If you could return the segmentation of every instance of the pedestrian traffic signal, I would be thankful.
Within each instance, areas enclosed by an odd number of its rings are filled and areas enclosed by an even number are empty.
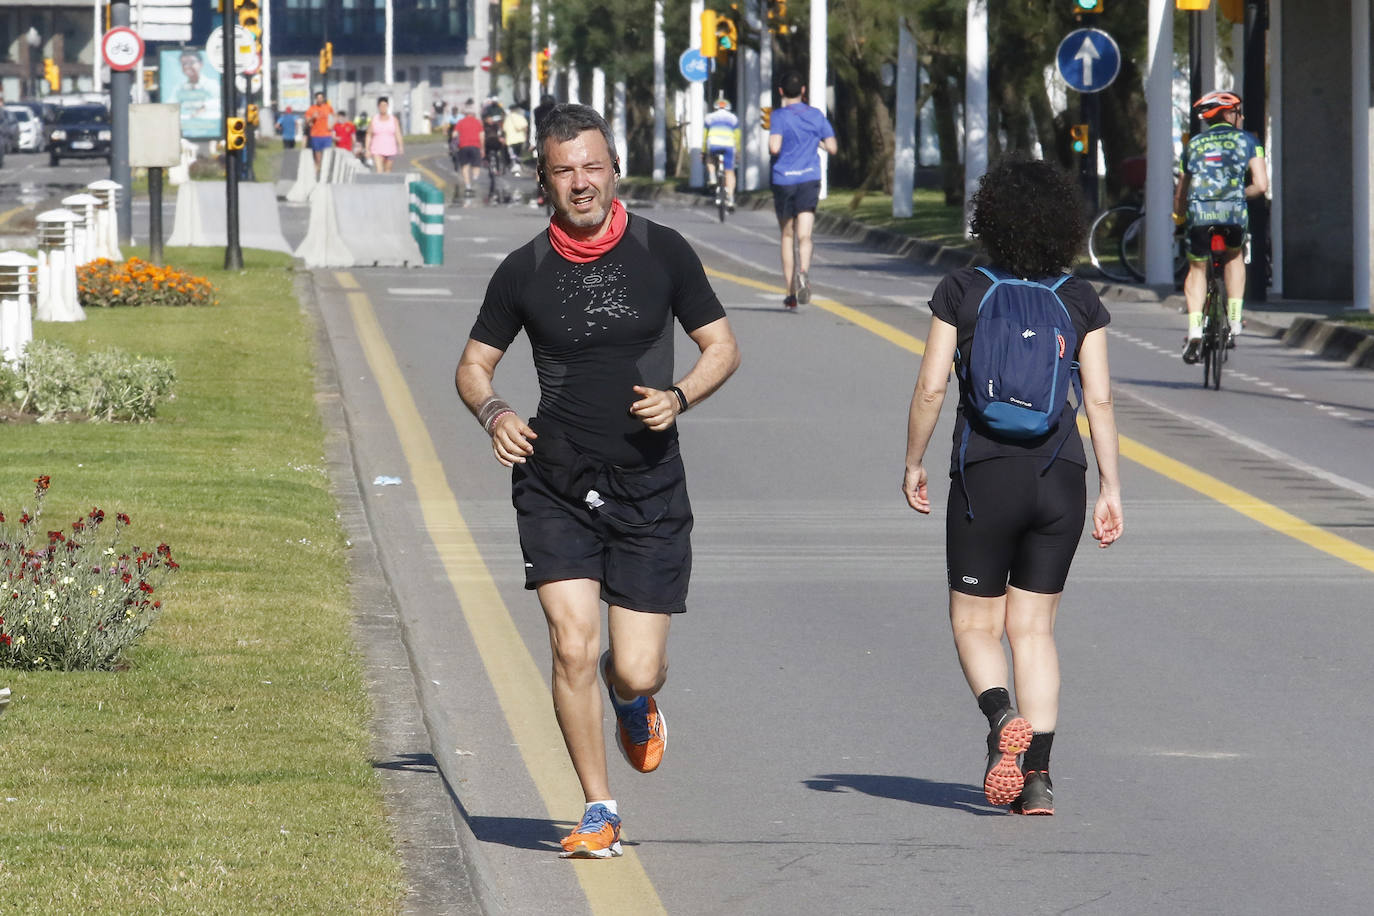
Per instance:
[[[324,75],[332,66],[333,57],[332,46],[332,42],[326,42],[319,53],[319,72]]]
[[[1086,124],[1075,124],[1070,126],[1070,145],[1073,152],[1077,154],[1087,154],[1089,146],[1089,126]]]
[[[255,104],[250,103],[246,105],[245,119],[248,124],[256,127],[260,122],[260,113],[259,106]]]
[[[735,52],[738,48],[738,33],[736,25],[732,19],[719,15],[716,22],[716,42],[718,51],[727,55]]]
[[[1103,10],[1103,0],[1073,0],[1073,4],[1074,12],[1080,14],[1100,14]]]
[[[537,72],[537,82],[541,85],[547,85],[550,77],[551,57],[549,49],[547,47],[540,50],[537,54],[536,66]]]
[[[237,14],[239,26],[247,30],[260,39],[261,33],[259,0],[234,0],[234,4]]]
[[[60,71],[53,58],[45,58],[43,63],[44,69],[44,79],[48,84],[52,92],[59,92],[61,87]]]
[[[237,151],[243,149],[246,144],[246,128],[245,119],[241,117],[230,117],[225,119],[225,140],[226,148],[231,151]]]
[[[707,9],[702,12],[700,16],[701,31],[700,48],[701,57],[713,59],[717,56],[717,12]]]

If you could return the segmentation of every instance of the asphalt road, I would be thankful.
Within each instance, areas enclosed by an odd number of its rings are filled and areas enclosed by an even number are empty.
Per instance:
[[[581,801],[547,709],[547,637],[536,601],[524,589],[507,476],[452,390],[452,371],[494,266],[543,226],[541,210],[481,206],[449,212],[444,268],[315,273],[318,298],[336,356],[368,512],[401,611],[435,751],[471,827],[484,904],[492,911],[698,914],[1083,912],[1088,913],[1363,911],[1374,887],[1363,861],[1374,805],[1358,774],[1371,749],[1368,718],[1353,701],[1374,635],[1374,467],[1367,458],[1374,407],[1367,374],[1310,358],[1268,340],[1244,339],[1218,393],[1176,357],[1183,320],[1153,304],[1112,303],[1112,358],[1125,451],[1127,536],[1108,552],[1085,539],[1059,615],[1065,697],[1054,762],[1058,814],[1052,819],[1019,819],[985,805],[980,790],[985,725],[958,671],[945,617],[942,517],[915,516],[899,496],[907,405],[919,359],[898,331],[923,339],[936,275],[829,238],[820,240],[813,276],[822,305],[783,313],[771,215],[742,212],[722,227],[703,208],[641,211],[684,232],[703,258],[740,338],[745,365],[717,396],[682,419],[683,445],[697,518],[690,613],[673,624],[671,680],[660,698],[673,729],[662,770],[642,777],[611,756],[629,856],[612,862],[568,863],[555,857],[556,841],[580,814]],[[523,337],[497,372],[498,391],[528,413],[538,398]],[[931,450],[936,466],[950,435],[950,404]],[[680,337],[679,367],[693,357],[690,342]]]
[[[945,615],[942,499],[930,519],[909,511],[900,494],[906,414],[937,275],[832,238],[819,239],[813,276],[819,304],[784,314],[771,214],[740,212],[722,227],[706,209],[641,209],[685,234],[701,255],[740,339],[745,365],[717,396],[682,418],[683,447],[697,519],[691,608],[672,628],[672,674],[660,700],[672,727],[667,759],[657,774],[636,775],[612,752],[610,775],[625,821],[626,857],[601,863],[558,860],[557,841],[580,815],[581,799],[552,719],[547,691],[548,639],[534,595],[524,591],[507,474],[452,390],[452,372],[494,266],[544,225],[540,209],[475,206],[449,211],[443,268],[314,271],[314,292],[333,355],[367,517],[397,606],[432,748],[472,836],[460,856],[487,912],[736,914],[905,913],[1364,913],[1374,882],[1365,866],[1374,806],[1360,773],[1372,749],[1370,718],[1354,701],[1374,636],[1374,464],[1367,460],[1374,410],[1369,374],[1246,337],[1216,393],[1176,357],[1184,321],[1155,304],[1112,302],[1111,360],[1125,456],[1126,537],[1106,552],[1085,537],[1059,615],[1064,701],[1054,758],[1056,817],[1021,819],[985,805],[981,793],[985,724],[958,670]],[[538,396],[523,336],[501,364],[496,387],[519,408],[531,412]],[[284,230],[294,243],[304,226],[305,208],[283,207]],[[950,403],[930,451],[935,467],[950,436]],[[464,912],[462,901],[427,902],[414,912]],[[679,371],[695,349],[679,334]]]

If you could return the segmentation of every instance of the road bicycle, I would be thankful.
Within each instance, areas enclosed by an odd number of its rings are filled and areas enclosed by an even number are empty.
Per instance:
[[[1223,279],[1223,265],[1222,256],[1226,250],[1225,237],[1213,227],[1210,236],[1210,257],[1206,266],[1206,296],[1203,307],[1202,339],[1199,354],[1204,370],[1204,388],[1220,389],[1222,371],[1232,345],[1226,295]]]
[[[720,223],[725,221],[728,208],[728,196],[725,181],[725,170],[723,166],[723,154],[719,152],[711,152],[710,159],[715,177],[713,186],[714,200]]]

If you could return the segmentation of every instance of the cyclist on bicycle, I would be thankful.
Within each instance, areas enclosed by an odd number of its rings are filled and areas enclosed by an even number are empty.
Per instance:
[[[703,119],[706,130],[707,160],[710,186],[715,184],[715,156],[720,155],[726,193],[727,208],[733,213],[735,207],[736,172],[735,167],[736,139],[739,127],[738,117],[731,111],[731,103],[722,96],[715,102],[715,110]]]
[[[1223,236],[1226,248],[1221,256],[1232,345],[1240,332],[1246,274],[1241,252],[1248,226],[1247,199],[1262,197],[1268,191],[1268,175],[1263,148],[1255,136],[1240,129],[1242,99],[1232,92],[1216,90],[1195,101],[1193,109],[1207,126],[1189,141],[1181,162],[1182,172],[1176,188],[1173,207],[1175,221],[1187,220],[1189,269],[1183,285],[1189,318],[1188,333],[1182,360],[1190,365],[1199,361],[1203,321],[1202,309],[1206,294],[1206,267],[1211,258],[1211,237],[1214,230]]]

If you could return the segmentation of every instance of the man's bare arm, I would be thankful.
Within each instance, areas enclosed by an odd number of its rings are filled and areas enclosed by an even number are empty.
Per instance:
[[[469,338],[455,373],[455,382],[459,396],[491,437],[494,456],[506,467],[523,462],[534,452],[531,440],[538,438],[514,409],[496,395],[492,384],[496,367],[505,351]]]

